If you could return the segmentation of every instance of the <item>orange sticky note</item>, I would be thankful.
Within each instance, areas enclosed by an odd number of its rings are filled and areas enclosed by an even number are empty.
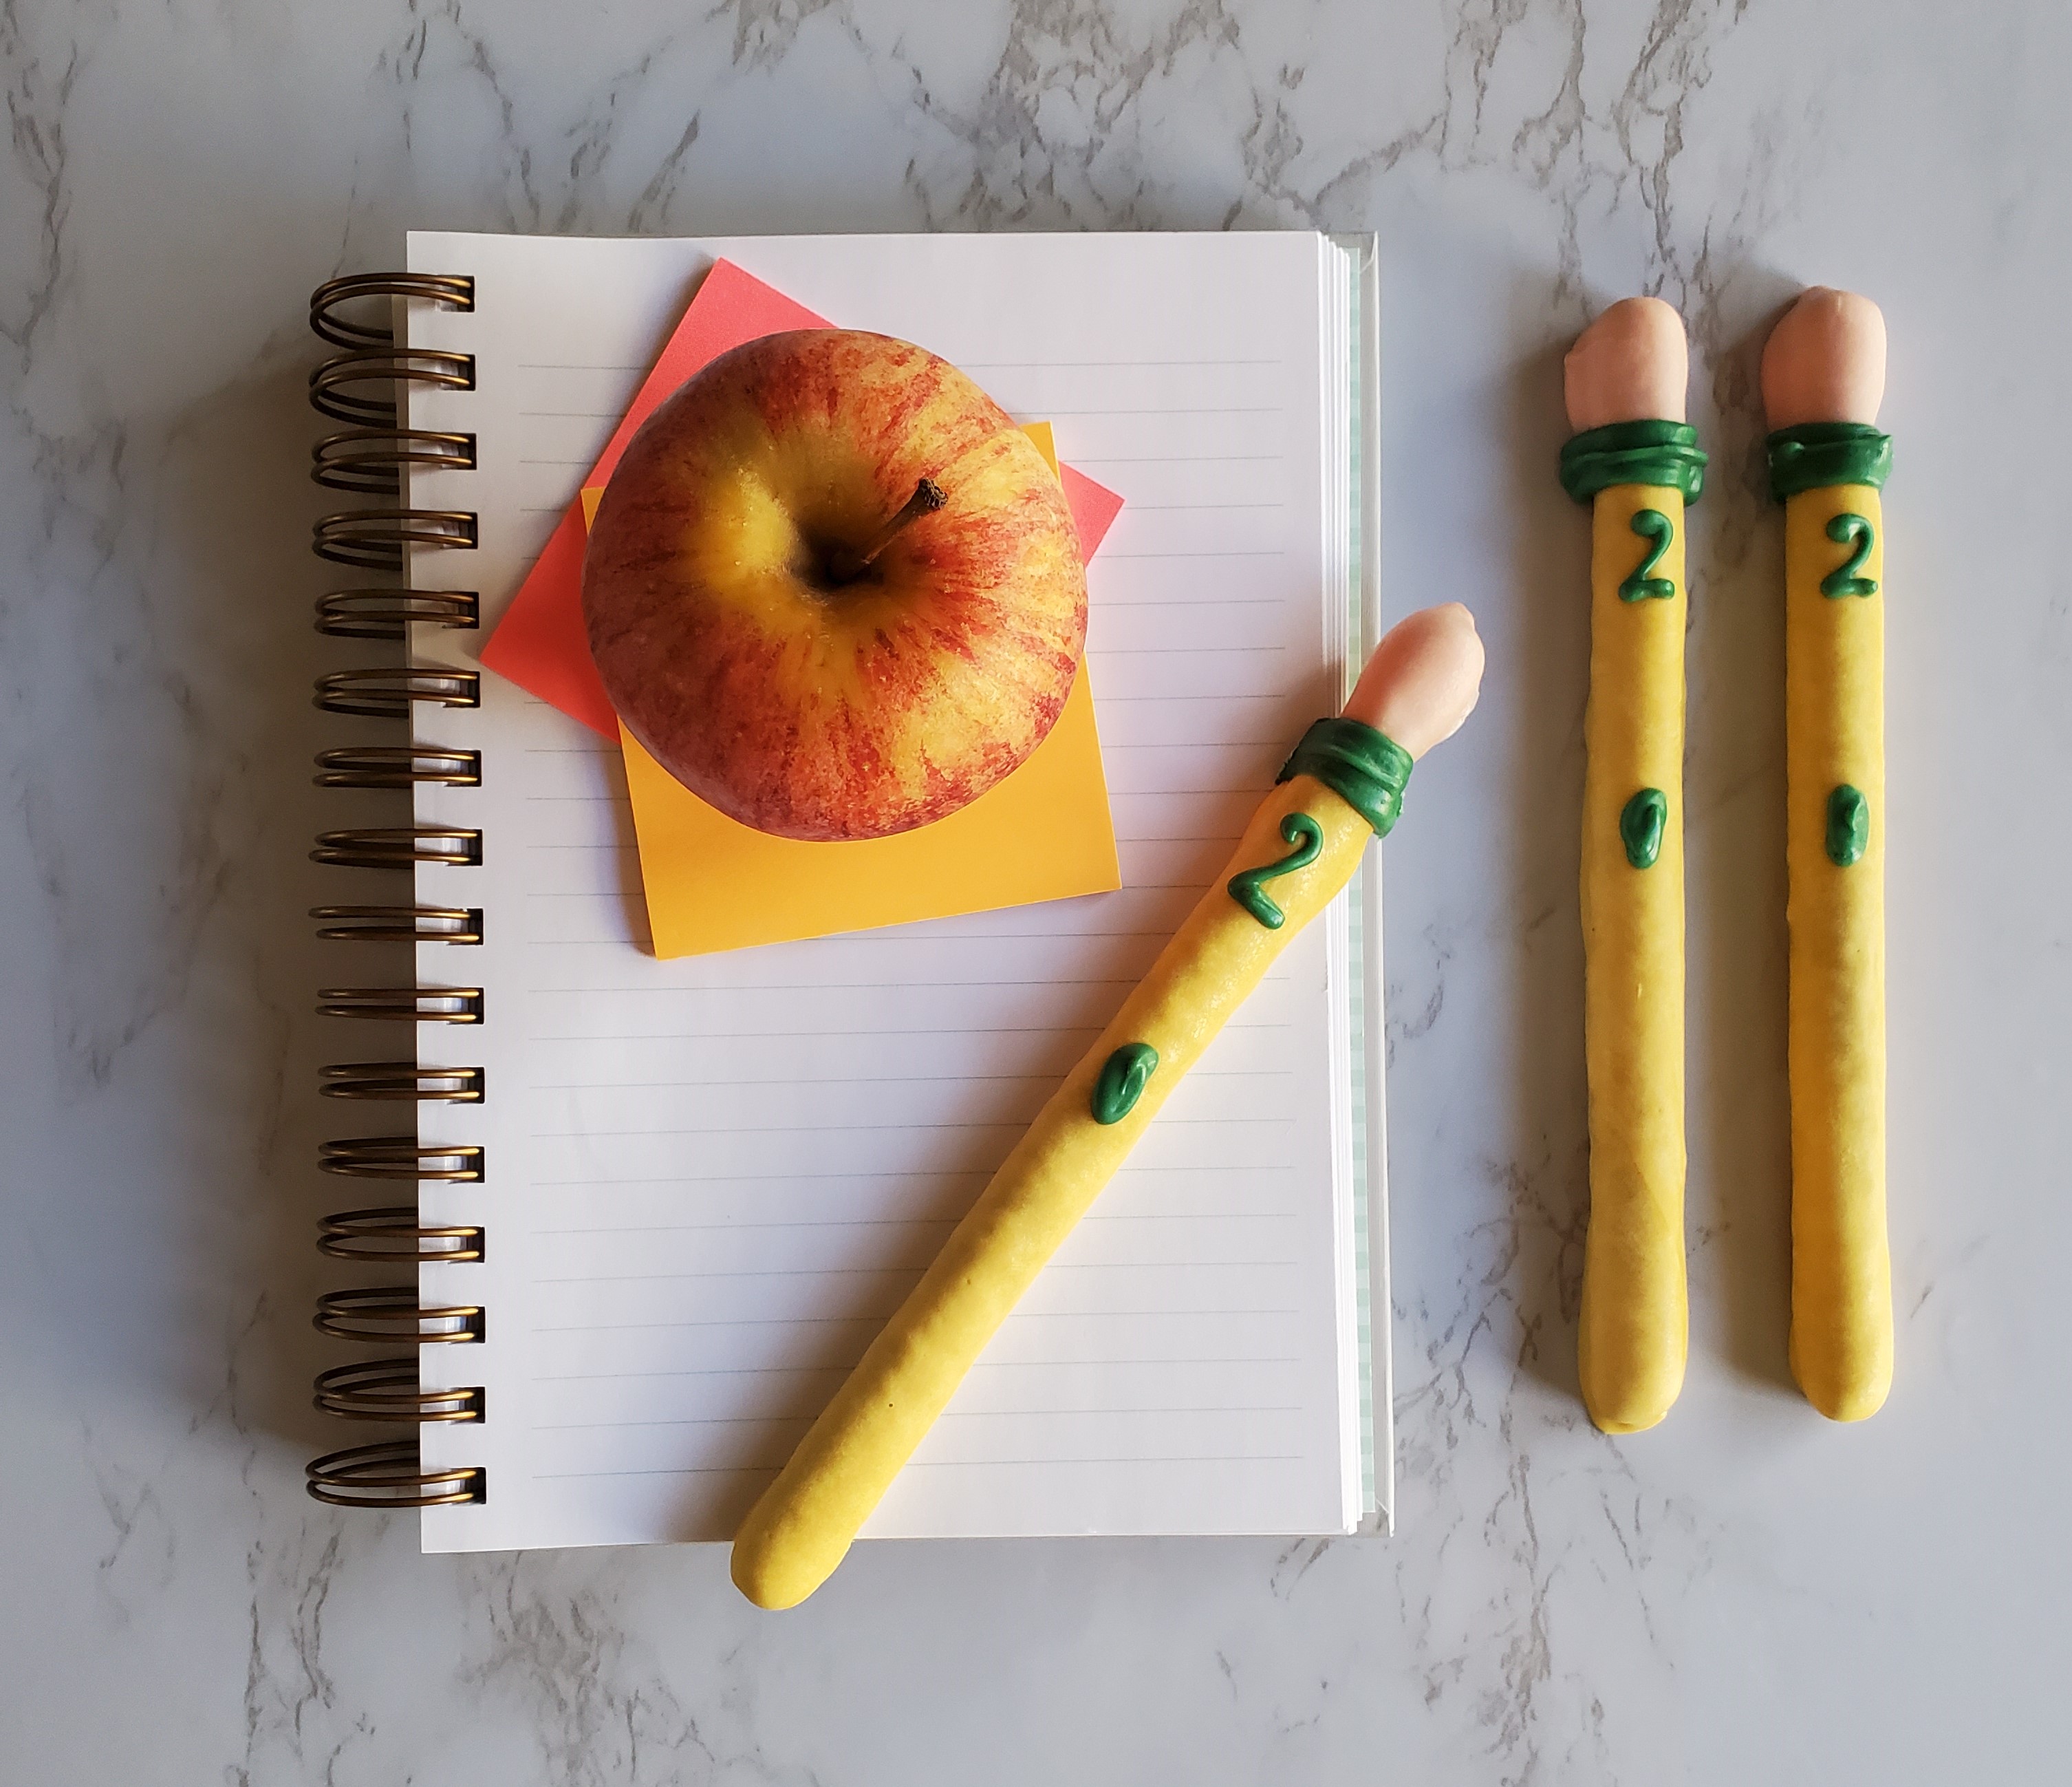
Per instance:
[[[1121,884],[1091,695],[1083,662],[1063,710],[1045,741],[1018,769],[977,801],[935,824],[886,838],[844,842],[803,842],[760,834],[719,813],[670,776],[623,727],[619,728],[654,949],[669,958],[1113,890]],[[1026,430],[1057,469],[1049,424],[1034,424]],[[582,492],[584,525],[594,515],[602,487]],[[1120,504],[1094,518],[1101,533]]]

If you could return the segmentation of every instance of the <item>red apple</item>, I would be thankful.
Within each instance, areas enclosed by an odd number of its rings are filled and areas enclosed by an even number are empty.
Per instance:
[[[985,793],[1025,761],[1049,732],[1067,700],[1084,643],[1087,595],[1075,525],[1056,477],[1033,443],[974,382],[940,357],[893,338],[854,331],[809,329],[759,338],[713,360],[655,411],[627,446],[594,516],[584,566],[583,602],[590,643],[606,691],[634,736],[679,780],[713,807],[761,831],[807,840],[861,839],[904,832],[948,816]]]

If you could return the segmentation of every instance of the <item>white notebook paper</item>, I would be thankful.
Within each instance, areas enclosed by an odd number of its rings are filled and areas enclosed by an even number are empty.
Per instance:
[[[422,1268],[423,1302],[481,1304],[483,1340],[421,1348],[425,1382],[483,1386],[483,1421],[422,1431],[426,1461],[483,1466],[483,1501],[423,1514],[427,1550],[724,1539],[1038,1107],[1211,879],[1294,739],[1342,697],[1356,590],[1358,271],[1341,245],[1313,234],[579,240],[415,233],[410,268],[475,276],[472,314],[410,307],[409,340],[475,356],[475,389],[411,395],[410,424],[475,434],[479,468],[413,476],[412,503],[478,514],[479,548],[418,554],[417,587],[475,588],[493,626],[713,259],[722,255],[839,324],[911,338],[964,367],[1018,419],[1051,421],[1060,456],[1124,496],[1126,506],[1091,567],[1088,662],[1125,885],[1112,895],[665,963],[643,950],[637,859],[616,748],[490,673],[479,709],[421,711],[418,740],[481,751],[482,786],[419,789],[418,821],[481,828],[481,866],[420,869],[417,898],[484,913],[480,947],[422,946],[419,982],[482,986],[479,1027],[421,1027],[421,1059],[483,1066],[483,1102],[421,1107],[420,1138],[484,1147],[483,1184],[421,1188],[427,1214],[483,1225],[486,1258]],[[1371,886],[1356,938],[1348,899],[1295,941],[1001,1332],[865,1530],[867,1536],[1342,1532],[1386,1498],[1385,1286],[1368,1278],[1382,1251],[1378,1049],[1364,1047],[1379,970]],[[471,665],[483,635],[417,629],[415,661]]]

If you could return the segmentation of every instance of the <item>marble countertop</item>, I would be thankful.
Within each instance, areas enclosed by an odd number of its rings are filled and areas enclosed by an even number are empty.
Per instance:
[[[0,1780],[269,1783],[1571,1782],[1871,1784],[2056,1778],[2072,1547],[2054,1537],[2072,1462],[2053,1285],[2072,1226],[2066,1195],[2072,585],[2049,537],[2058,499],[2009,488],[2072,393],[2062,315],[2072,264],[2062,93],[2072,17],[2041,0],[1984,9],[1886,0],[1426,0],[1393,5],[1183,0],[944,7],[829,0],[565,9],[450,0],[323,9],[52,0],[0,19],[11,141],[0,167]],[[302,1496],[302,1462],[334,1435],[306,1405],[310,1372],[335,1353],[310,1332],[320,1033],[307,838],[330,812],[305,768],[328,733],[306,690],[339,649],[310,632],[306,291],[331,272],[394,264],[409,225],[574,232],[1316,226],[1379,232],[1384,298],[1385,603],[1466,598],[1489,640],[1493,673],[1473,728],[1422,772],[1388,868],[1399,1530],[1390,1540],[870,1546],[800,1612],[758,1616],[709,1550],[421,1558],[409,1520],[334,1514]],[[1597,304],[1644,290],[1683,309],[1714,480],[1692,520],[1689,772],[1692,1377],[1664,1428],[1613,1441],[1580,1413],[1573,1349],[1586,1182],[1576,879],[1585,666],[1585,521],[1555,487],[1560,352]],[[1787,1377],[1780,530],[1760,488],[1755,355],[1777,307],[1812,281],[1871,292],[1890,319],[1891,1163],[1899,1377],[1886,1412],[1848,1431],[1812,1415]]]

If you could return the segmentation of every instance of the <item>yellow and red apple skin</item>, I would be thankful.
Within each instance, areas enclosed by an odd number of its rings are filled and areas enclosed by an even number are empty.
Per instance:
[[[816,329],[765,336],[713,360],[655,412],[628,445],[594,517],[585,562],[582,597],[590,647],[606,688],[631,733],[680,781],[718,810],[763,832],[808,840],[883,837],[933,822],[975,800],[1025,761],[1050,731],[1068,696],[1084,644],[1087,596],[1075,525],[1057,480],[1034,444],[972,381],[941,358],[891,337]],[[860,579],[836,586],[825,573],[830,552],[863,550],[926,478],[940,486],[947,501],[901,529]]]

